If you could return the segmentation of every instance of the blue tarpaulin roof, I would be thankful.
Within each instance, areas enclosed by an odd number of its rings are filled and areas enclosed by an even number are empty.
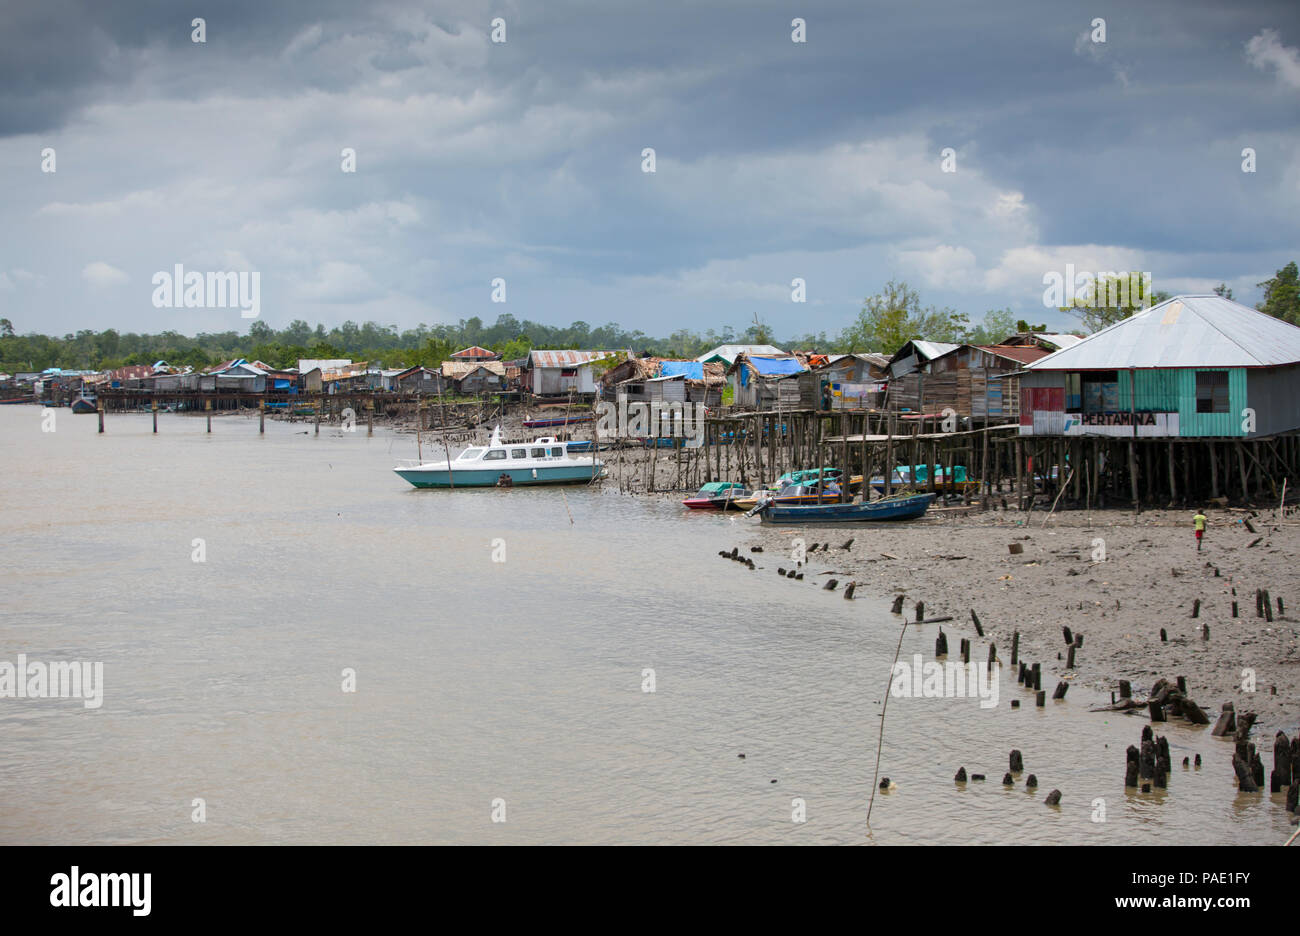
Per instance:
[[[698,380],[704,380],[703,362],[689,361],[662,361],[659,377],[669,377],[684,376],[689,379]]]
[[[748,357],[747,360],[761,376],[776,376],[800,373],[805,369],[797,358],[778,358]]]

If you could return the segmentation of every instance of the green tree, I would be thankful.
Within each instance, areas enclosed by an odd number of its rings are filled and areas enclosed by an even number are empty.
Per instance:
[[[344,357],[344,353],[337,347],[324,341],[317,341],[308,348],[306,357],[310,359],[321,360],[340,359]]]
[[[1294,261],[1281,268],[1274,277],[1256,285],[1264,289],[1263,300],[1255,307],[1261,311],[1295,325],[1300,325],[1300,273]]]
[[[1212,289],[1214,293],[1221,297],[1229,300],[1233,300],[1233,292],[1231,288],[1227,287],[1225,283],[1221,283]]]
[[[1069,305],[1061,307],[1061,311],[1079,318],[1087,332],[1096,332],[1131,316],[1136,312],[1171,298],[1166,291],[1150,291],[1143,273],[1120,272],[1099,274],[1085,291],[1084,296],[1075,296]]]
[[[966,343],[977,345],[994,345],[1018,332],[1018,323],[1013,319],[1013,314],[1009,308],[999,309],[986,312],[982,323],[972,328],[962,340]]]
[[[915,338],[944,342],[958,342],[969,332],[968,317],[949,308],[922,307],[918,293],[905,282],[890,280],[881,292],[865,299],[857,320],[845,329],[841,336],[840,346],[849,353],[874,351],[892,354],[908,341]]]
[[[743,332],[742,342],[748,344],[772,344],[774,340],[772,329],[761,320],[755,311],[751,325]]]

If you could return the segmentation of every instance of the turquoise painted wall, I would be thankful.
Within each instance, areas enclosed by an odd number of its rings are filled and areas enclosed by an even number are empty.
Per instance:
[[[1247,406],[1246,372],[1243,368],[1207,368],[1203,370],[1226,370],[1228,374],[1229,396],[1228,413],[1196,413],[1196,398],[1195,375],[1197,371],[1193,369],[1183,369],[1173,372],[1178,376],[1179,436],[1186,437],[1224,436],[1242,437],[1242,412]]]
[[[1180,411],[1179,400],[1178,372],[1173,370],[1139,370],[1132,372],[1135,389],[1137,411],[1162,412]],[[1118,378],[1119,411],[1126,411],[1130,410],[1130,371],[1119,371]],[[1193,410],[1195,408],[1193,391]]]
[[[1246,371],[1241,368],[1207,368],[1199,369],[1182,368],[1178,369],[1123,371],[1118,372],[1119,411],[1130,410],[1130,373],[1132,373],[1136,399],[1134,409],[1140,412],[1179,412],[1179,437],[1231,436],[1240,437],[1245,435],[1241,428],[1243,410],[1247,405]],[[1196,374],[1199,370],[1227,371],[1229,384],[1229,412],[1216,414],[1196,412]]]

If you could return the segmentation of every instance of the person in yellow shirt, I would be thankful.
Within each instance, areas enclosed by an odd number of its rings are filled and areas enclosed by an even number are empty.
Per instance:
[[[1201,551],[1202,540],[1206,525],[1207,519],[1202,510],[1198,510],[1195,516],[1193,517],[1194,531],[1197,544],[1197,552]]]

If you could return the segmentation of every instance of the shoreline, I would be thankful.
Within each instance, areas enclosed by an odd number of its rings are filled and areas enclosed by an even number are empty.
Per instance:
[[[731,539],[744,556],[760,545],[769,567],[781,565],[775,556],[789,557],[796,537],[806,540],[805,580],[790,587],[822,586],[828,577],[838,578],[837,599],[850,582],[857,583],[856,597],[887,601],[904,594],[903,614],[912,621],[915,601],[923,601],[927,620],[951,615],[944,629],[981,642],[972,649],[971,660],[985,660],[989,641],[996,645],[999,659],[1008,663],[1014,631],[1019,631],[1020,660],[1043,665],[1043,687],[1050,692],[1058,680],[1084,685],[1101,693],[1117,692],[1120,679],[1132,681],[1134,699],[1144,700],[1157,680],[1186,676],[1189,695],[1215,720],[1224,702],[1232,702],[1238,715],[1253,711],[1259,716],[1252,738],[1263,748],[1278,729],[1294,736],[1300,724],[1300,596],[1291,589],[1292,556],[1300,545],[1300,527],[1254,517],[1255,535],[1240,520],[1248,511],[1213,508],[1201,553],[1196,552],[1189,511],[1151,510],[1138,515],[1126,510],[1056,512],[1043,528],[1042,514],[955,508],[909,523],[872,525],[754,526]],[[1073,670],[1067,669],[1063,626],[1085,638]],[[1255,589],[1267,588],[1274,603],[1272,623],[1256,615]],[[1249,669],[1254,671],[1255,692],[1242,691]],[[978,614],[985,636],[979,639],[970,611]],[[1235,587],[1239,617],[1230,616]],[[1018,556],[1007,549],[1013,542],[1024,549]],[[1202,625],[1209,625],[1209,640],[1202,640]],[[1199,616],[1192,618],[1195,600],[1200,599]],[[949,639],[954,658],[958,641]],[[811,547],[829,542],[829,550]]]

